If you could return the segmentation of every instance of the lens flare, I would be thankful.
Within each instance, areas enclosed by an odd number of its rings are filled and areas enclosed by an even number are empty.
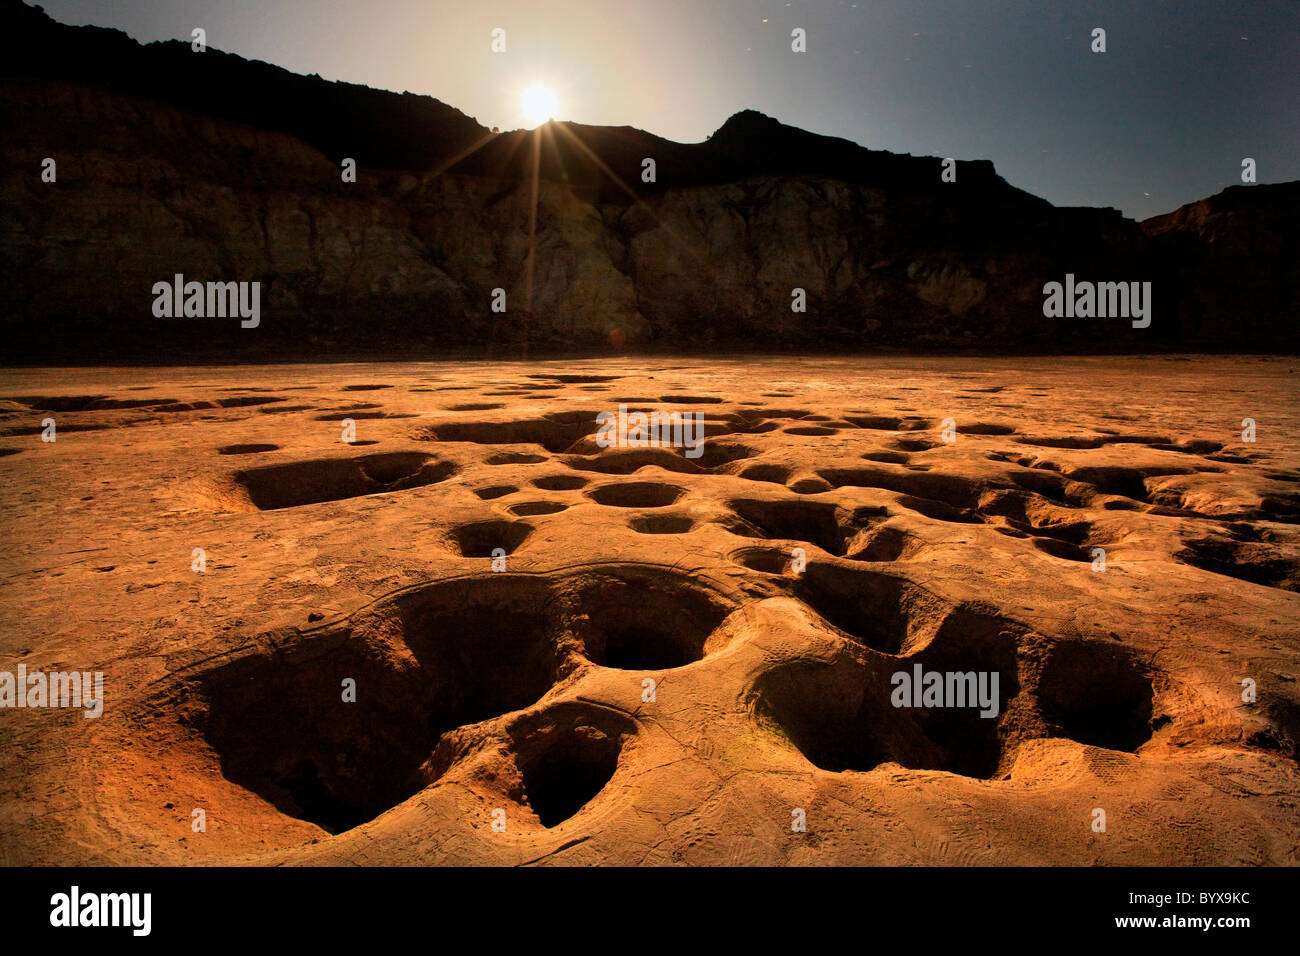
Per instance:
[[[524,89],[520,96],[520,108],[524,121],[529,128],[539,126],[556,116],[558,101],[552,89],[544,84],[536,83]]]

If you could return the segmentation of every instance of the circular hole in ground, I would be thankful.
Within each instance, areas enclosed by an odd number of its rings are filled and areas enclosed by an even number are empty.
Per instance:
[[[548,459],[544,456],[533,454],[513,453],[502,453],[491,456],[485,461],[489,465],[528,464],[542,463]]]
[[[711,636],[735,605],[699,583],[693,577],[657,567],[626,567],[587,570],[565,584],[571,624],[589,659],[602,666],[630,670],[662,670],[684,666],[705,657]]]
[[[574,475],[555,475],[535,479],[531,482],[535,487],[545,490],[574,490],[584,487],[589,483],[588,479]]]
[[[1087,550],[1071,543],[1049,538],[1033,538],[1032,543],[1035,548],[1054,557],[1066,560],[1080,562],[1090,562],[1091,558]]]
[[[533,705],[555,684],[559,661],[555,622],[549,615],[551,592],[548,581],[504,573],[441,582],[394,596],[333,630],[273,649],[268,642],[254,652],[197,676],[203,705],[193,716],[216,755],[225,778],[263,797],[281,811],[337,833],[365,823],[428,785],[427,759],[444,732]],[[343,680],[355,680],[356,702],[343,700]]]
[[[1092,641],[1065,641],[1055,644],[1049,651],[1037,689],[1039,707],[1045,719],[1059,728],[1062,735],[1078,742],[1114,750],[1132,752],[1151,737],[1153,693],[1150,675],[1126,649]]]
[[[645,515],[632,518],[629,522],[629,527],[640,533],[647,534],[682,534],[688,532],[693,528],[695,523],[693,519],[687,516],[671,515]]]
[[[983,779],[996,776],[1004,760],[1003,720],[1009,701],[1019,693],[1016,656],[1018,625],[982,610],[963,606],[951,612],[933,643],[922,653],[904,660],[862,660],[859,653],[842,650],[823,662],[798,661],[772,668],[756,680],[752,707],[759,722],[775,726],[812,764],[830,771],[867,771],[888,760],[913,769],[935,769]]]
[[[907,464],[910,460],[907,454],[900,452],[878,451],[864,453],[861,457],[864,459],[884,463]]]
[[[911,766],[939,759],[908,714],[889,706],[888,685],[884,674],[875,674],[849,657],[839,656],[827,664],[800,662],[775,667],[761,674],[755,683],[751,705],[758,723],[772,728],[816,767],[832,772],[867,771],[890,759]]]
[[[606,485],[593,490],[587,494],[593,500],[602,505],[618,507],[637,507],[641,508],[664,507],[677,501],[686,491],[682,488],[677,486],[653,482],[629,482],[620,484]]]
[[[791,469],[785,466],[772,464],[755,464],[746,467],[738,473],[738,477],[750,480],[785,484],[792,473]]]
[[[920,543],[912,536],[900,528],[894,527],[885,527],[878,529],[868,529],[852,540],[846,552],[847,556],[854,560],[878,562],[890,562],[898,560],[919,547]]]
[[[489,520],[460,526],[452,530],[452,537],[462,556],[474,558],[497,557],[492,553],[500,548],[507,555],[513,553],[534,530],[524,523],[501,520]]]
[[[790,569],[792,555],[787,551],[765,548],[749,548],[735,553],[732,558],[746,568],[764,573],[781,575],[787,573]]]
[[[828,553],[838,555],[844,552],[846,532],[839,524],[839,511],[833,503],[766,498],[762,499],[731,499],[726,504],[744,523],[728,526],[734,533],[748,536],[811,542]]]
[[[809,564],[794,586],[796,595],[825,620],[855,642],[879,652],[889,654],[905,653],[919,646],[927,640],[952,605],[933,594],[899,577],[862,568],[846,568],[841,566],[815,562]]]
[[[558,502],[536,501],[534,502],[527,502],[511,505],[508,510],[515,515],[522,516],[542,515],[553,514],[567,509],[568,505]]]
[[[393,453],[294,462],[246,468],[233,474],[235,481],[243,487],[251,504],[261,510],[274,510],[421,487],[443,481],[460,470],[455,464],[421,453]]]
[[[238,455],[262,453],[278,450],[280,446],[273,444],[264,443],[260,444],[254,443],[249,444],[235,444],[224,446],[218,449],[219,454],[226,455]]]
[[[621,715],[580,705],[561,704],[534,715],[526,715],[508,729],[515,754],[515,762],[520,772],[524,800],[544,827],[552,828],[573,817],[598,796],[616,772],[625,741],[635,735],[635,724]]]

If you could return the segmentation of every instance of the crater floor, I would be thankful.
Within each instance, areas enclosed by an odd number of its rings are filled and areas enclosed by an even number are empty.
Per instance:
[[[103,672],[104,714],[48,707],[0,709],[0,864],[1294,864],[1300,854],[1300,395],[1294,358],[1170,357],[1044,359],[658,359],[137,369],[32,369],[0,371],[0,672]],[[670,447],[601,447],[596,416],[620,406],[704,415],[702,453]],[[894,707],[893,674],[922,672],[997,674],[996,717],[968,707]]]

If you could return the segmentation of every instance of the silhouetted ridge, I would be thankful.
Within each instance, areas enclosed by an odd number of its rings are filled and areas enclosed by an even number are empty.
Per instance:
[[[893,154],[789,126],[751,109],[730,116],[704,143],[680,144],[634,128],[561,123],[498,135],[434,98],[336,83],[178,41],[139,45],[118,30],[61,25],[17,0],[0,2],[0,305],[8,360],[43,364],[145,357],[157,361],[338,357],[342,351],[409,356],[449,350],[491,354],[528,346],[560,351],[644,346],[664,349],[1122,351],[1182,348],[1265,350],[1297,346],[1297,184],[1232,190],[1139,225],[1113,209],[1057,208],[1006,183],[987,160],[957,161],[955,182],[944,180],[942,158]],[[1089,319],[1044,317],[1043,287],[1070,274],[1085,282],[1152,282],[1153,322],[1135,329],[1124,315]],[[154,286],[179,274],[194,282],[259,282],[262,319],[254,331],[229,318],[155,315]],[[357,161],[357,181],[343,182],[339,163],[346,156]],[[57,183],[41,179],[46,157],[58,160]],[[500,291],[508,297],[506,312],[490,308]],[[806,311],[791,308],[802,289]]]
[[[298,135],[334,161],[350,155],[375,168],[432,168],[489,131],[461,112],[433,98],[298,75],[259,61],[250,61],[211,47],[198,55],[187,42],[169,41],[140,45],[122,31],[90,26],[74,27],[60,24],[18,0],[0,0],[0,75],[12,78],[39,78],[75,81],[143,96],[193,112]]]
[[[1152,239],[1154,254],[1167,281],[1166,294],[1175,308],[1181,335],[1198,338],[1232,334],[1224,325],[1225,316],[1235,316],[1244,324],[1237,332],[1249,341],[1252,321],[1265,316],[1278,330],[1300,328],[1300,182],[1273,184],[1236,185],[1210,197],[1183,206],[1173,212],[1142,221],[1141,230]]]
[[[527,130],[495,135],[475,120],[430,96],[390,92],[291,72],[209,47],[199,55],[181,40],[138,44],[122,31],[104,28],[64,26],[18,0],[0,0],[0,75],[16,78],[74,81],[140,96],[196,113],[294,135],[337,162],[348,156],[370,169],[425,171],[446,168],[453,172],[520,180],[532,173]],[[938,184],[938,160],[868,150],[849,141],[793,128],[755,110],[736,113],[703,144],[679,144],[633,128],[551,123],[541,161],[541,178],[596,192],[609,201],[625,201],[626,193],[600,168],[603,162],[633,193],[650,195],[670,186],[712,185],[758,175],[811,175],[908,191],[933,192]],[[960,162],[957,184],[946,184],[950,196],[985,201],[1043,203],[1005,184],[987,161]],[[665,173],[654,183],[643,182],[640,163],[650,156]]]

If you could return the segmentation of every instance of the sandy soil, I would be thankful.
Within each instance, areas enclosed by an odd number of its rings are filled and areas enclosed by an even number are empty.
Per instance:
[[[0,671],[103,671],[104,715],[52,708],[0,709],[0,863],[1285,864],[1299,856],[1300,398],[1294,359],[1168,357],[1146,359],[597,361],[0,372],[0,469],[6,494],[0,548]],[[708,436],[699,459],[670,448],[600,448],[594,416],[619,405],[704,412]],[[998,673],[1000,712],[891,706],[891,675],[919,663],[926,671]],[[56,419],[57,442],[41,441],[44,418]],[[1257,422],[1256,442],[1242,441],[1242,419]]]

